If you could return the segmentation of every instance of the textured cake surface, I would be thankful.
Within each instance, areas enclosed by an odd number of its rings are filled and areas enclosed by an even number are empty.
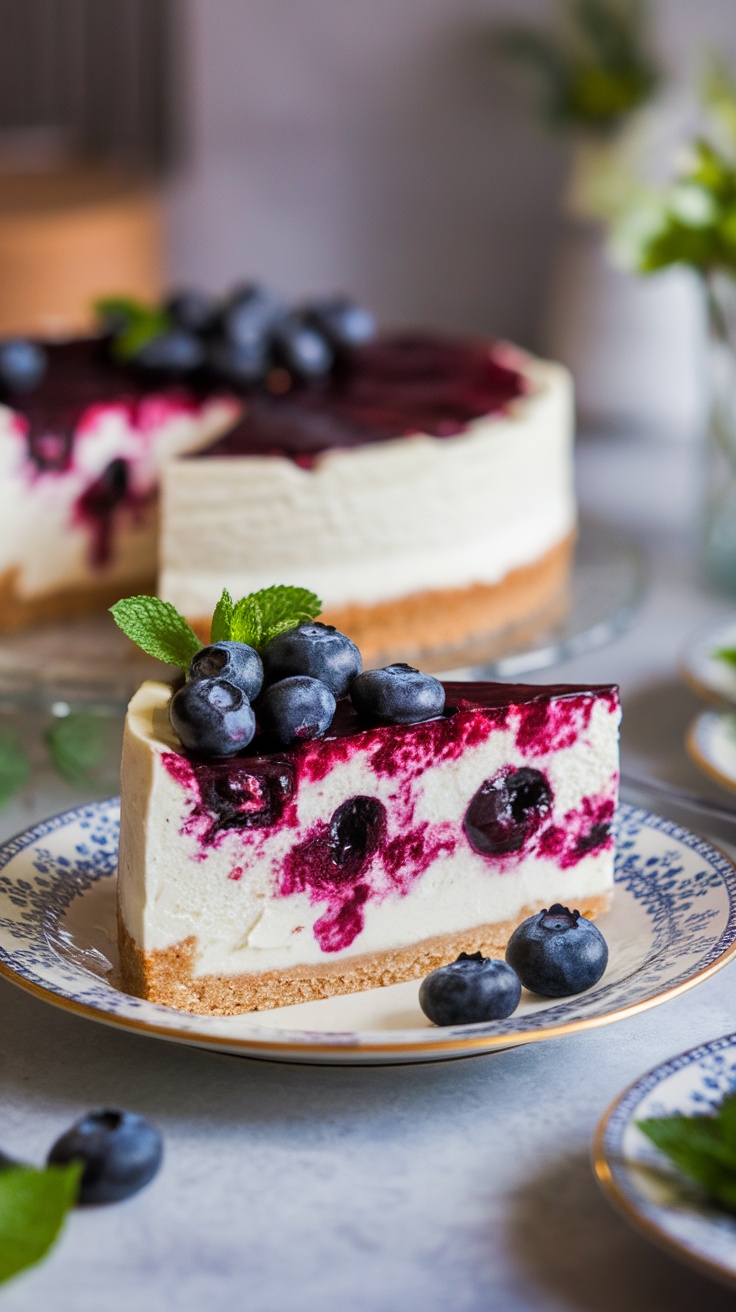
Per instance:
[[[612,888],[613,840],[611,826],[616,803],[619,711],[616,690],[446,683],[447,712],[439,719],[412,726],[366,726],[344,700],[326,738],[280,752],[258,737],[247,754],[222,762],[201,762],[183,754],[167,722],[170,687],[151,683],[144,685],[129,706],[123,758],[119,909],[127,987],[154,999],[194,1010],[238,1011],[414,976],[457,954],[458,944],[499,947],[523,914],[557,900],[593,912],[605,907]],[[517,792],[504,841],[483,836],[488,795],[506,787]]]

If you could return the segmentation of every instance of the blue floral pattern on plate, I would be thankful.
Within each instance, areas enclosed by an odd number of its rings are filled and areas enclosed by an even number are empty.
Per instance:
[[[736,870],[727,858],[695,835],[641,809],[622,805],[618,817],[614,908],[600,921],[612,952],[609,967],[600,984],[584,994],[561,1001],[525,996],[519,1009],[509,1020],[488,1025],[437,1029],[430,1027],[417,1006],[417,982],[268,1012],[229,1017],[196,1016],[129,996],[116,984],[114,895],[120,803],[113,799],[61,814],[20,835],[0,849],[0,973],[52,1002],[106,1022],[179,1041],[241,1054],[289,1060],[363,1062],[434,1060],[507,1047],[599,1024],[657,1003],[698,981],[736,953]]]
[[[604,1191],[629,1221],[649,1237],[690,1264],[727,1284],[736,1285],[736,1218],[712,1205],[695,1183],[682,1176],[640,1131],[636,1123],[646,1117],[708,1113],[727,1095],[736,1089],[736,1034],[727,1035],[683,1053],[653,1069],[631,1086],[605,1115],[597,1130],[594,1153],[596,1172]]]

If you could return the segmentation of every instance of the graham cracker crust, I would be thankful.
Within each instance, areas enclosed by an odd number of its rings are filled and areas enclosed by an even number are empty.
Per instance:
[[[525,642],[564,614],[568,606],[567,589],[576,535],[574,531],[534,563],[509,572],[498,584],[475,584],[467,587],[431,590],[383,603],[328,608],[319,618],[344,632],[359,646],[365,669],[404,659],[418,663],[426,670],[481,662],[492,654],[484,653],[482,642],[522,625],[518,637]],[[210,619],[187,617],[203,643],[210,641]],[[468,643],[467,657],[457,652]]]
[[[119,600],[121,596],[155,592],[155,578],[151,576],[113,583],[93,581],[83,587],[66,588],[39,596],[23,597],[17,589],[18,569],[12,569],[0,575],[0,632],[11,632],[37,625],[78,618],[103,611]]]
[[[167,949],[145,952],[138,946],[119,917],[118,931],[123,987],[128,993],[178,1009],[199,1014],[228,1015],[280,1007],[384,986],[427,976],[431,971],[456,959],[460,952],[481,951],[484,956],[501,957],[511,933],[523,920],[543,908],[543,902],[525,906],[513,920],[479,926],[464,932],[432,937],[408,947],[329,962],[315,966],[298,966],[279,971],[230,975],[194,975],[193,966],[197,943],[194,935]],[[592,919],[609,909],[611,894],[604,894],[575,903],[582,915]]]

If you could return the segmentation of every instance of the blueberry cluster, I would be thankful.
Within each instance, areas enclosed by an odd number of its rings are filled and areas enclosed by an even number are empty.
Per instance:
[[[346,297],[321,298],[295,308],[257,283],[237,287],[223,300],[215,300],[198,291],[180,291],[167,299],[152,333],[144,332],[138,344],[134,334],[128,347],[124,339],[130,325],[108,314],[107,323],[113,335],[113,349],[122,345],[125,356],[136,367],[159,374],[180,377],[204,370],[226,383],[240,388],[261,384],[274,368],[280,367],[303,382],[319,380],[329,375],[341,353],[372,338],[376,328],[370,312]]]
[[[484,958],[480,952],[472,954],[461,953],[455,962],[438,968],[423,980],[419,992],[419,1001],[423,1011],[434,1024],[443,1026],[485,1023],[508,1018],[520,1003],[522,987],[543,997],[562,997],[577,994],[591,988],[602,977],[608,962],[608,949],[604,937],[593,923],[558,903],[522,921],[510,938],[503,961]]]
[[[372,721],[397,724],[417,723],[440,715],[444,708],[445,694],[441,682],[402,663],[363,673],[360,651],[353,641],[330,625],[312,621],[278,635],[265,644],[261,657],[254,648],[236,641],[219,641],[200,650],[191,661],[187,682],[174,694],[170,706],[170,722],[187,750],[205,757],[229,757],[243,750],[253,739],[258,725],[285,746],[323,736],[331,726],[338,700],[348,693],[357,711]]]

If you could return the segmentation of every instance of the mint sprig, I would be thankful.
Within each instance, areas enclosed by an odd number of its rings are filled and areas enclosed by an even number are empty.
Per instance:
[[[22,789],[31,777],[31,763],[17,736],[11,732],[1,732],[0,737],[0,808],[8,803],[15,794]]]
[[[261,649],[275,636],[317,618],[321,611],[321,600],[306,588],[277,585],[250,594],[235,602],[225,588],[214,610],[211,629],[211,642],[236,641]],[[201,649],[202,644],[186,620],[172,604],[150,596],[138,596],[120,600],[110,610],[119,628],[147,654],[183,669],[187,669],[193,656]]]
[[[186,669],[192,658],[201,648],[202,644],[186,620],[172,604],[152,596],[140,595],[118,601],[110,610],[118,627],[147,654],[166,663]]]
[[[23,1165],[2,1165],[0,1172],[0,1282],[5,1281],[43,1258],[57,1239],[67,1213],[77,1201],[82,1164],[76,1162],[66,1166],[53,1165],[41,1170]]]
[[[638,1128],[687,1176],[698,1184],[713,1201],[731,1212],[736,1213],[736,1091],[726,1096],[714,1113],[706,1115],[685,1116],[681,1114],[658,1118],[650,1118],[637,1122]]]
[[[112,354],[122,362],[132,359],[147,343],[172,327],[171,316],[162,308],[148,305],[133,298],[121,296],[112,296],[95,301],[94,308],[99,317],[111,327],[114,335]]]
[[[713,653],[714,658],[722,660],[732,666],[736,668],[736,648],[723,648],[715,651]]]

